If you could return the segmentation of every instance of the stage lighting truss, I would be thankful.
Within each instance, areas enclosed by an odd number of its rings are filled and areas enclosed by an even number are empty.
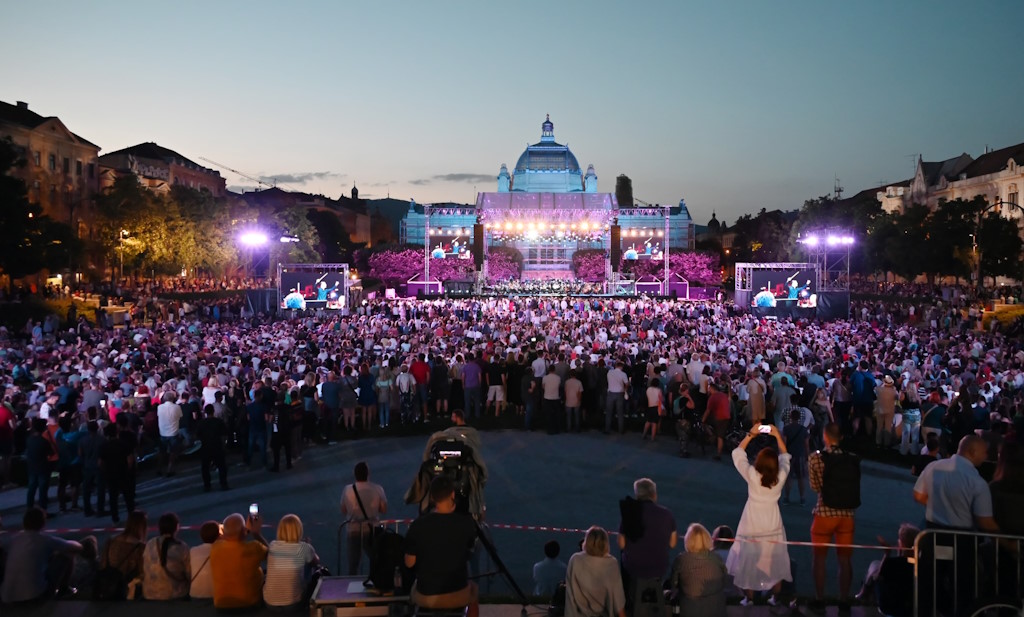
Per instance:
[[[808,258],[816,264],[818,275],[818,290],[825,292],[836,291],[849,291],[850,250],[855,243],[854,235],[847,230],[835,229],[822,229],[802,232],[797,241],[802,247]]]

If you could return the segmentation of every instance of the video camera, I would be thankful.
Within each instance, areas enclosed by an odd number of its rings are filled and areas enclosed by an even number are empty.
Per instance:
[[[472,489],[472,482],[468,469],[475,466],[472,448],[463,442],[455,439],[448,439],[435,442],[431,445],[430,460],[433,477],[442,476],[448,477],[452,482],[455,488],[456,510],[460,512],[469,512],[469,500]]]

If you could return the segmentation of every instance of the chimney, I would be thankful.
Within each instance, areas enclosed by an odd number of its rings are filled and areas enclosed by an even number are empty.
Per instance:
[[[23,101],[17,101],[16,104],[17,108],[20,109],[27,110],[28,108],[28,103]]]

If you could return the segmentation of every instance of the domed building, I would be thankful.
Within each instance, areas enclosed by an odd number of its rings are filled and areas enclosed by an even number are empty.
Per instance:
[[[597,193],[597,178],[593,165],[589,165],[585,177],[581,172],[578,161],[567,145],[556,143],[554,136],[554,126],[548,115],[543,123],[540,142],[528,146],[519,158],[511,176],[505,164],[501,165],[498,177],[498,192],[561,193],[585,192]]]
[[[555,141],[553,122],[548,115],[542,124],[540,141],[526,147],[511,172],[505,164],[500,165],[496,192],[478,192],[474,207],[451,204],[412,204],[401,225],[402,242],[422,245],[429,241],[432,256],[469,258],[475,230],[483,232],[483,247],[504,246],[516,248],[523,256],[523,279],[572,279],[572,256],[581,249],[603,249],[611,253],[612,228],[617,221],[622,232],[619,238],[621,253],[629,259],[661,259],[665,250],[692,250],[694,245],[694,224],[682,199],[677,206],[620,207],[614,193],[598,192],[598,179],[593,164],[582,170],[576,157],[567,145]]]

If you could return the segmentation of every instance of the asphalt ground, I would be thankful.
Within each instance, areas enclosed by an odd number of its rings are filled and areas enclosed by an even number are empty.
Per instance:
[[[665,435],[654,442],[642,441],[638,433],[605,435],[597,431],[551,435],[540,432],[501,429],[482,431],[483,454],[491,474],[487,487],[487,519],[498,555],[520,586],[530,592],[532,564],[543,557],[543,544],[552,538],[561,542],[564,560],[572,553],[586,528],[595,523],[613,530],[619,525],[618,500],[631,493],[633,480],[648,476],[658,484],[659,502],[673,511],[681,535],[690,522],[702,522],[709,530],[721,524],[737,526],[746,498],[746,486],[729,461],[717,462],[707,457],[679,458],[675,439]],[[402,504],[402,497],[418,470],[427,436],[423,434],[346,439],[331,445],[309,447],[293,469],[277,473],[240,466],[241,454],[229,455],[229,491],[204,493],[196,460],[182,461],[174,478],[157,477],[153,469],[142,469],[138,484],[138,507],[147,511],[152,526],[161,512],[176,512],[185,528],[179,536],[191,545],[199,543],[197,527],[207,520],[221,520],[232,512],[246,513],[250,503],[258,503],[266,524],[265,535],[272,540],[277,520],[286,513],[298,513],[305,525],[305,532],[332,573],[337,573],[339,502],[342,488],[352,481],[352,469],[359,460],[368,462],[372,480],[384,486],[389,502],[388,518],[411,519],[417,515],[417,506]],[[912,499],[913,478],[904,468],[864,460],[862,494],[855,539],[858,544],[874,545],[879,534],[892,540],[901,522],[920,522],[924,512]],[[109,519],[86,518],[78,511],[51,518],[47,527],[64,537],[79,538],[92,533],[102,542],[117,531]],[[790,541],[808,541],[814,493],[808,492],[807,506],[783,507],[782,514]],[[0,492],[0,511],[7,530],[18,528],[24,508],[24,488]],[[798,594],[812,595],[809,548],[791,547]],[[500,575],[481,579],[482,594],[513,601],[510,588]],[[865,549],[854,552],[854,586],[859,585],[870,561],[879,558],[880,550]],[[835,558],[830,556],[828,594],[835,595]],[[495,569],[486,555],[479,566],[484,573]],[[59,602],[57,607],[84,604],[95,608],[95,603]],[[55,508],[55,487],[51,487],[51,513]],[[538,525],[559,530],[537,530]]]

